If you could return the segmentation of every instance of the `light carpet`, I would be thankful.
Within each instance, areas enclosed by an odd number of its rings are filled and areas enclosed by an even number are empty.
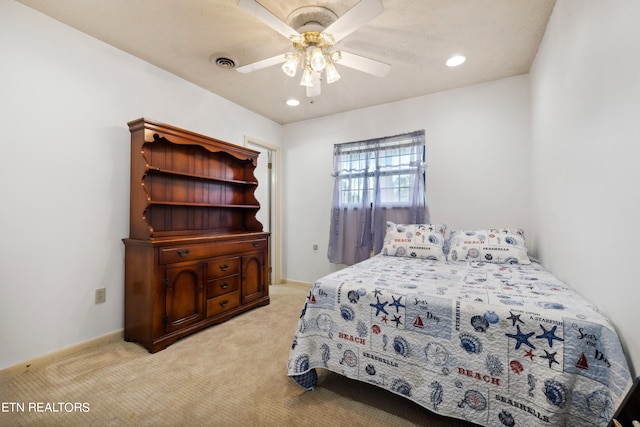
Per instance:
[[[0,387],[0,426],[304,426],[412,426],[461,427],[473,424],[439,416],[402,397],[362,382],[347,379],[331,372],[319,370],[318,387],[313,391],[305,391],[286,375],[287,360],[300,311],[310,287],[298,284],[281,284],[270,287],[271,304],[250,311],[178,341],[161,352],[150,354],[140,345],[122,340],[99,345],[3,378]]]

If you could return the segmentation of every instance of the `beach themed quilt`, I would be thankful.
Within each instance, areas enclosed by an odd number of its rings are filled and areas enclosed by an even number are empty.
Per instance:
[[[606,426],[632,383],[627,363],[613,325],[597,308],[532,260],[530,265],[435,260],[377,255],[370,259],[324,277],[314,284],[304,303],[288,361],[288,374],[307,390],[316,387],[316,368],[329,370],[353,379],[373,384],[414,401],[433,412],[487,426]]]

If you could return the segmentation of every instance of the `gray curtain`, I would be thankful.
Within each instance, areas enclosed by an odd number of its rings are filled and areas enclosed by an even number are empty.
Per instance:
[[[382,249],[387,221],[398,223],[428,223],[428,212],[426,206],[424,165],[425,155],[424,130],[395,136],[334,145],[334,174],[335,179],[331,218],[328,257],[330,262],[351,265],[368,258]]]

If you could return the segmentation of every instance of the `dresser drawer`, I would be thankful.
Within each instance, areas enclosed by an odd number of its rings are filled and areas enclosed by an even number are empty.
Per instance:
[[[211,298],[225,294],[239,289],[240,281],[240,276],[236,274],[236,275],[231,276],[213,280],[209,280],[207,283],[207,298]]]
[[[240,271],[240,257],[229,257],[231,258],[218,259],[214,261],[207,262],[207,270],[206,275],[207,279],[214,279],[226,276],[238,274]]]
[[[161,247],[159,251],[159,264],[168,264],[194,260],[199,259],[228,255],[267,247],[267,241],[264,237],[259,239],[249,240],[225,241],[210,243],[188,244],[179,246]]]
[[[207,300],[206,316],[210,317],[223,312],[239,306],[240,304],[240,291],[235,291],[230,293],[220,296],[213,298]]]

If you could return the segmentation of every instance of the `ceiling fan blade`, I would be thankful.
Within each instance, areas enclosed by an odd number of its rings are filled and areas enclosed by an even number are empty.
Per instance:
[[[323,32],[332,35],[336,43],[358,29],[383,12],[384,8],[381,0],[362,0],[354,6],[329,26]]]
[[[385,63],[341,50],[341,59],[335,63],[379,77],[384,77],[389,73],[391,66]]]
[[[299,33],[284,22],[274,15],[255,0],[238,0],[238,6],[287,38],[291,38],[293,36],[299,36]]]
[[[307,86],[306,89],[306,96],[309,97],[313,97],[317,96],[321,94],[321,76],[319,72],[313,71],[312,74],[312,78],[313,86]]]
[[[241,73],[249,73],[272,66],[286,61],[285,54],[280,54],[273,57],[265,59],[236,68],[237,71]]]

